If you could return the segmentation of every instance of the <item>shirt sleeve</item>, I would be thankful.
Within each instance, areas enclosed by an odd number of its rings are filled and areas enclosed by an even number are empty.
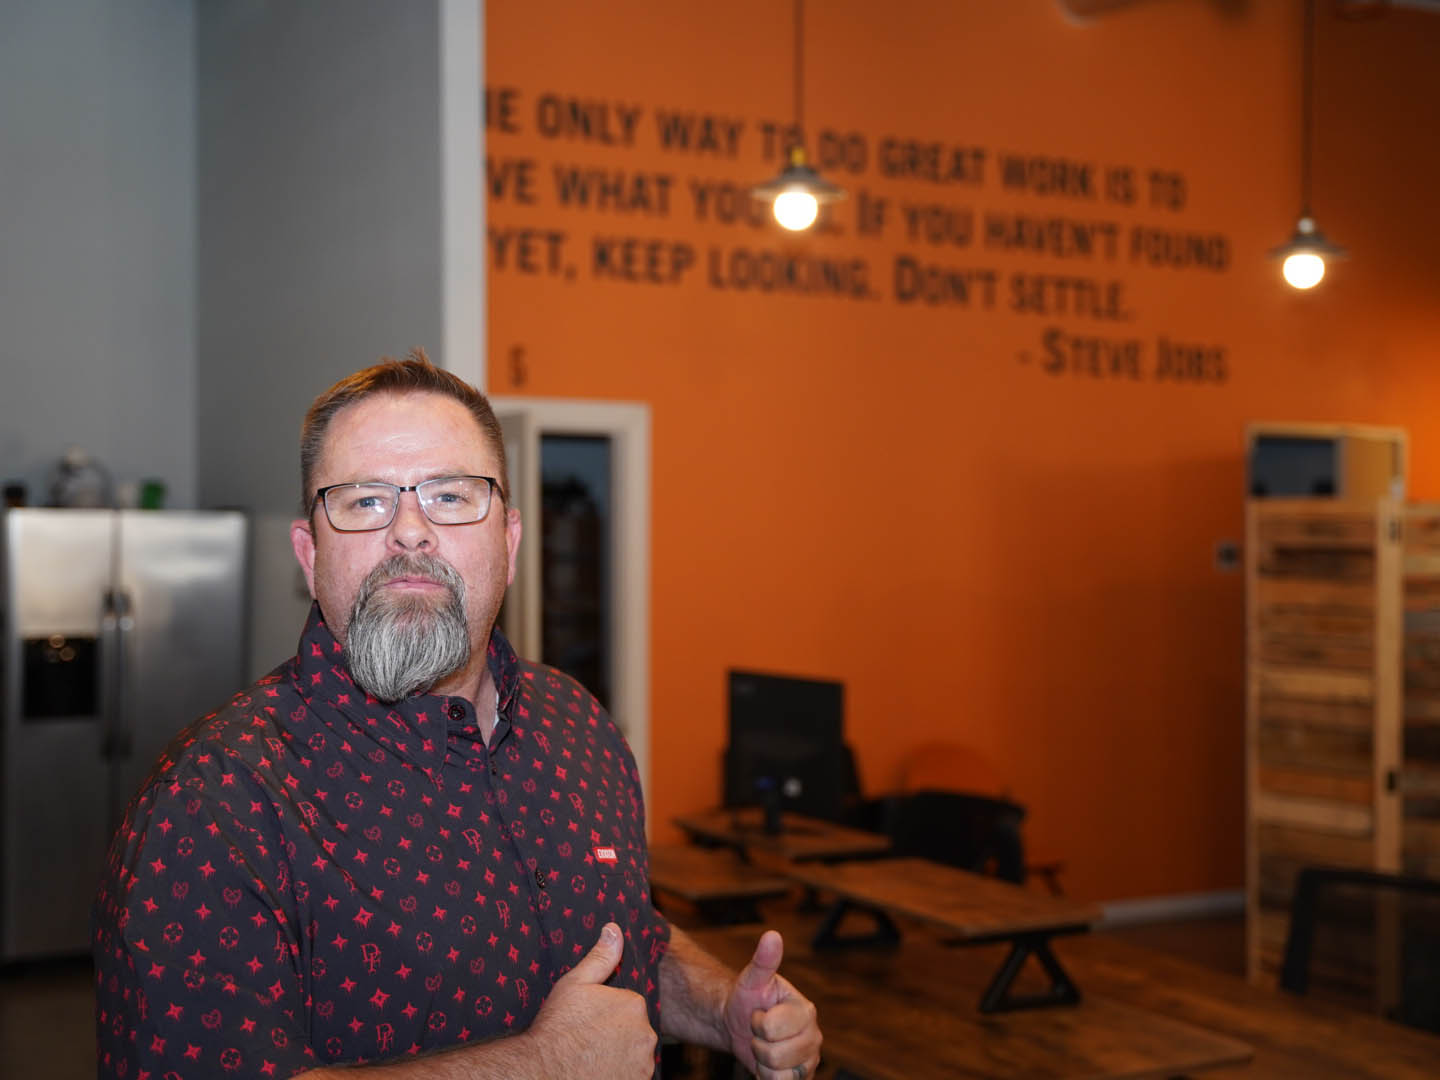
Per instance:
[[[630,802],[631,827],[638,838],[638,884],[641,890],[638,908],[652,972],[658,971],[658,966],[669,947],[671,928],[669,921],[654,905],[650,876],[644,796],[639,770],[632,751],[622,733],[606,713],[606,722],[615,751],[618,755],[628,790],[626,794]],[[652,975],[641,988],[647,999],[656,1002],[652,1020],[658,1032],[658,980]]]
[[[305,982],[300,973],[302,935],[283,842],[266,792],[257,783],[217,769],[215,776],[164,777],[136,797],[111,845],[93,913],[98,1069],[101,1078],[287,1077],[318,1065],[308,1045]]]

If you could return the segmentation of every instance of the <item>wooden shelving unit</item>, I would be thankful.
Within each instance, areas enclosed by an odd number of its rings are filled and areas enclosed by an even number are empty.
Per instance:
[[[1440,505],[1406,505],[1395,499],[1341,500],[1336,499],[1251,500],[1247,508],[1247,955],[1251,981],[1273,985],[1281,963],[1296,872],[1304,864],[1440,873]]]
[[[1406,507],[1404,526],[1403,742],[1399,785],[1402,798],[1402,868],[1408,873],[1440,879],[1440,504],[1420,504]]]

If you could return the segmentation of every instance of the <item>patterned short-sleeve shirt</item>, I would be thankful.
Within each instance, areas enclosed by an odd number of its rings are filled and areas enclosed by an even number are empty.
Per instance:
[[[625,933],[625,955],[610,983],[642,993],[659,1030],[659,965],[670,931],[650,901],[642,798],[635,763],[622,737],[600,705],[572,679],[550,668],[521,661],[497,629],[487,655],[498,693],[498,721],[487,748],[468,700],[421,694],[387,707],[353,686],[340,648],[315,608],[296,657],[178,735],[129,807],[111,846],[94,911],[99,1075],[137,1080],[238,1076],[287,1076],[326,1064],[378,1061],[521,1031],[531,1022],[555,981],[592,947],[604,922],[615,920]]]

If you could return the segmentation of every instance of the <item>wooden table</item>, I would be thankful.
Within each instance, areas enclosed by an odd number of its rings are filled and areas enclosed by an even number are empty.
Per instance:
[[[777,834],[766,833],[763,826],[763,812],[758,806],[715,810],[674,818],[675,823],[693,839],[703,844],[733,848],[751,858],[757,853],[791,861],[820,860],[861,857],[884,853],[890,848],[890,840],[884,836],[790,813],[781,813],[782,831]]]
[[[1255,1048],[1253,1063],[1243,1068],[1227,1069],[1216,1075],[1237,1080],[1431,1080],[1440,1075],[1440,1037],[1323,1001],[1255,987],[1240,978],[1153,951],[1115,941],[1101,933],[1057,942],[1057,950],[1088,991],[1242,1040]]]
[[[649,848],[650,880],[653,894],[657,892],[679,897],[694,906],[703,921],[713,925],[760,921],[757,900],[785,895],[795,887],[784,875],[765,871],[744,862],[734,851],[707,849],[694,846],[659,846]]]
[[[877,1080],[953,1080],[957,1078],[1024,1077],[1039,1080],[1157,1080],[1245,1063],[1252,1054],[1246,1043],[1177,1018],[1163,1016],[1109,996],[1091,994],[1073,1008],[1033,1010],[985,1016],[974,1011],[974,999],[997,958],[998,946],[963,952],[944,948],[923,932],[910,933],[891,950],[815,950],[808,944],[818,920],[788,915],[774,922],[786,939],[782,973],[816,1003],[825,1040],[823,1053],[829,1075]],[[747,962],[756,944],[754,927],[696,929],[690,933],[702,946],[736,968]]]
[[[999,880],[911,857],[825,865],[794,866],[786,871],[791,877],[815,890],[838,897],[810,942],[815,949],[848,945],[894,945],[900,933],[890,915],[901,915],[932,927],[954,944],[971,945],[1006,942],[1011,949],[980,1000],[980,1012],[991,1013],[1043,1006],[1076,1004],[1080,992],[1049,946],[1055,936],[1085,932],[1101,920],[1100,907],[1032,891]],[[1046,991],[1021,995],[1010,992],[1027,958],[1034,956],[1051,980]],[[847,914],[857,909],[866,912],[877,926],[871,934],[841,936],[840,927]]]

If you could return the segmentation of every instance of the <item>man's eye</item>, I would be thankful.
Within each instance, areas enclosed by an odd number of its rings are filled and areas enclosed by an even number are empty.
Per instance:
[[[431,502],[451,506],[468,504],[472,499],[471,488],[465,483],[451,483],[432,492],[429,497]]]
[[[369,494],[362,494],[354,497],[350,502],[350,509],[358,511],[379,511],[385,509],[387,505],[387,501],[385,495]]]

